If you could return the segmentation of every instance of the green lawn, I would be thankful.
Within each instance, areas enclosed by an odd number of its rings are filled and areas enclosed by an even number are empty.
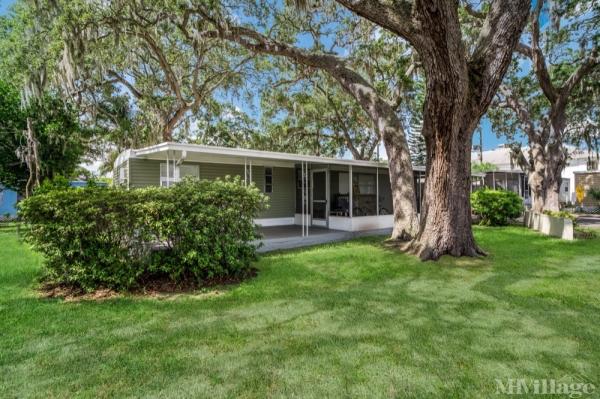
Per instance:
[[[592,382],[598,387],[595,394],[600,396],[600,240],[562,242],[514,227],[498,229],[476,228],[477,241],[491,254],[485,260],[443,259],[436,263],[423,263],[382,246],[381,237],[263,256],[257,264],[259,276],[240,285],[213,292],[157,298],[126,297],[97,302],[68,302],[38,298],[34,287],[42,259],[18,242],[14,232],[0,232],[0,398],[9,397],[259,397],[457,397],[497,397],[495,379],[518,378],[565,378],[571,382]]]

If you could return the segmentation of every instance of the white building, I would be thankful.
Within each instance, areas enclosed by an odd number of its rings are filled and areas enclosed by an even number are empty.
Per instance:
[[[574,173],[589,170],[588,159],[588,154],[586,150],[579,149],[573,146],[566,146],[569,152],[569,158],[566,166],[562,173],[561,202],[576,202],[575,191],[575,178]],[[515,173],[521,171],[519,167],[511,161],[510,149],[504,144],[493,150],[483,151],[481,160],[485,163],[490,163],[496,165],[499,172],[511,172]],[[472,152],[472,162],[479,162],[480,152]],[[527,147],[522,150],[527,156]],[[598,169],[598,165],[591,165],[592,168]]]

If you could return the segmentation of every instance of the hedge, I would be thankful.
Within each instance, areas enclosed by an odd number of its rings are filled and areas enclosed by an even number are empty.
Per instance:
[[[247,274],[256,255],[255,241],[258,237],[253,220],[266,205],[266,197],[253,186],[245,187],[238,178],[227,178],[223,180],[203,181],[188,179],[169,188],[150,188],[130,190],[95,187],[48,191],[31,197],[19,203],[19,214],[28,225],[25,235],[26,240],[44,255],[48,279],[54,283],[76,286],[88,291],[103,288],[126,290],[138,287],[153,279],[166,277],[173,282],[192,282],[200,285],[208,280],[237,278]]]
[[[476,191],[471,194],[471,205],[473,213],[479,216],[481,225],[496,226],[502,226],[508,224],[509,220],[519,217],[522,213],[524,209],[523,202],[520,196],[512,191],[500,190],[496,190],[484,188],[480,190]]]

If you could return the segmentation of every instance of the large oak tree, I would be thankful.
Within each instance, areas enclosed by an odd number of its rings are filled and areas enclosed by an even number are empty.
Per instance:
[[[424,259],[436,259],[445,254],[475,256],[482,253],[476,244],[471,230],[470,187],[470,155],[472,135],[481,117],[486,111],[501,83],[528,17],[530,4],[528,0],[496,0],[480,11],[467,6],[468,13],[484,17],[475,42],[468,41],[469,35],[463,34],[459,2],[450,0],[414,1],[356,0],[337,0],[338,4],[407,41],[418,52],[426,78],[426,96],[423,109],[423,133],[427,148],[427,165],[424,204],[419,230],[411,245],[412,250]],[[403,130],[393,109],[359,73],[348,68],[343,59],[330,54],[310,52],[273,39],[249,27],[236,24],[225,16],[216,17],[203,7],[196,7],[196,11],[215,26],[219,37],[234,41],[254,51],[287,57],[297,62],[327,71],[361,104],[380,130],[387,148],[391,175],[398,178],[396,184],[410,184],[405,172],[410,170],[410,157]],[[395,208],[414,198],[413,190],[399,190]]]
[[[526,37],[530,43],[521,42],[517,47],[518,53],[528,61],[524,68],[516,66],[499,90],[498,109],[491,114],[497,128],[512,137],[516,129],[525,133],[529,146],[527,156],[517,148],[516,156],[529,175],[529,184],[532,194],[534,210],[540,212],[544,210],[558,211],[562,172],[567,163],[568,156],[564,143],[590,132],[587,119],[575,110],[569,110],[571,103],[576,107],[591,111],[585,104],[594,101],[585,90],[578,89],[579,84],[600,65],[597,26],[598,10],[592,10],[594,1],[575,1],[569,0],[554,2],[552,8],[547,7],[548,1],[537,0]],[[542,28],[543,16],[551,16]],[[530,68],[533,72],[534,78],[525,72]],[[584,104],[577,101],[578,97],[585,98]],[[502,109],[511,111],[506,113]]]

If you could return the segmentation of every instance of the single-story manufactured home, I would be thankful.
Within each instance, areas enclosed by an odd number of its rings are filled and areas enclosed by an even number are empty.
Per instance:
[[[119,155],[114,164],[114,182],[129,189],[153,186],[168,187],[187,175],[203,179],[213,179],[228,176],[240,176],[246,184],[252,182],[269,197],[269,206],[255,222],[264,227],[301,225],[302,235],[308,235],[311,227],[338,231],[355,232],[392,228],[393,222],[392,197],[387,163],[381,162],[331,158],[245,149],[165,142],[160,144],[144,148],[126,150]],[[504,173],[490,179],[484,174],[474,174],[472,180],[473,190],[488,186],[518,189],[521,194],[526,192],[522,178]],[[416,199],[419,208],[425,180],[425,167],[414,166],[414,179]]]
[[[246,183],[253,182],[269,197],[269,208],[262,213],[256,221],[261,226],[281,226],[288,225],[315,226],[344,231],[356,231],[391,228],[393,223],[392,199],[387,164],[382,162],[352,160],[243,149],[166,142],[145,148],[127,150],[120,154],[114,164],[114,183],[130,188],[153,186],[168,186],[175,183],[185,176],[193,176],[202,179],[213,179],[226,176],[240,176]],[[414,173],[418,199],[424,184],[425,169],[416,167]]]

